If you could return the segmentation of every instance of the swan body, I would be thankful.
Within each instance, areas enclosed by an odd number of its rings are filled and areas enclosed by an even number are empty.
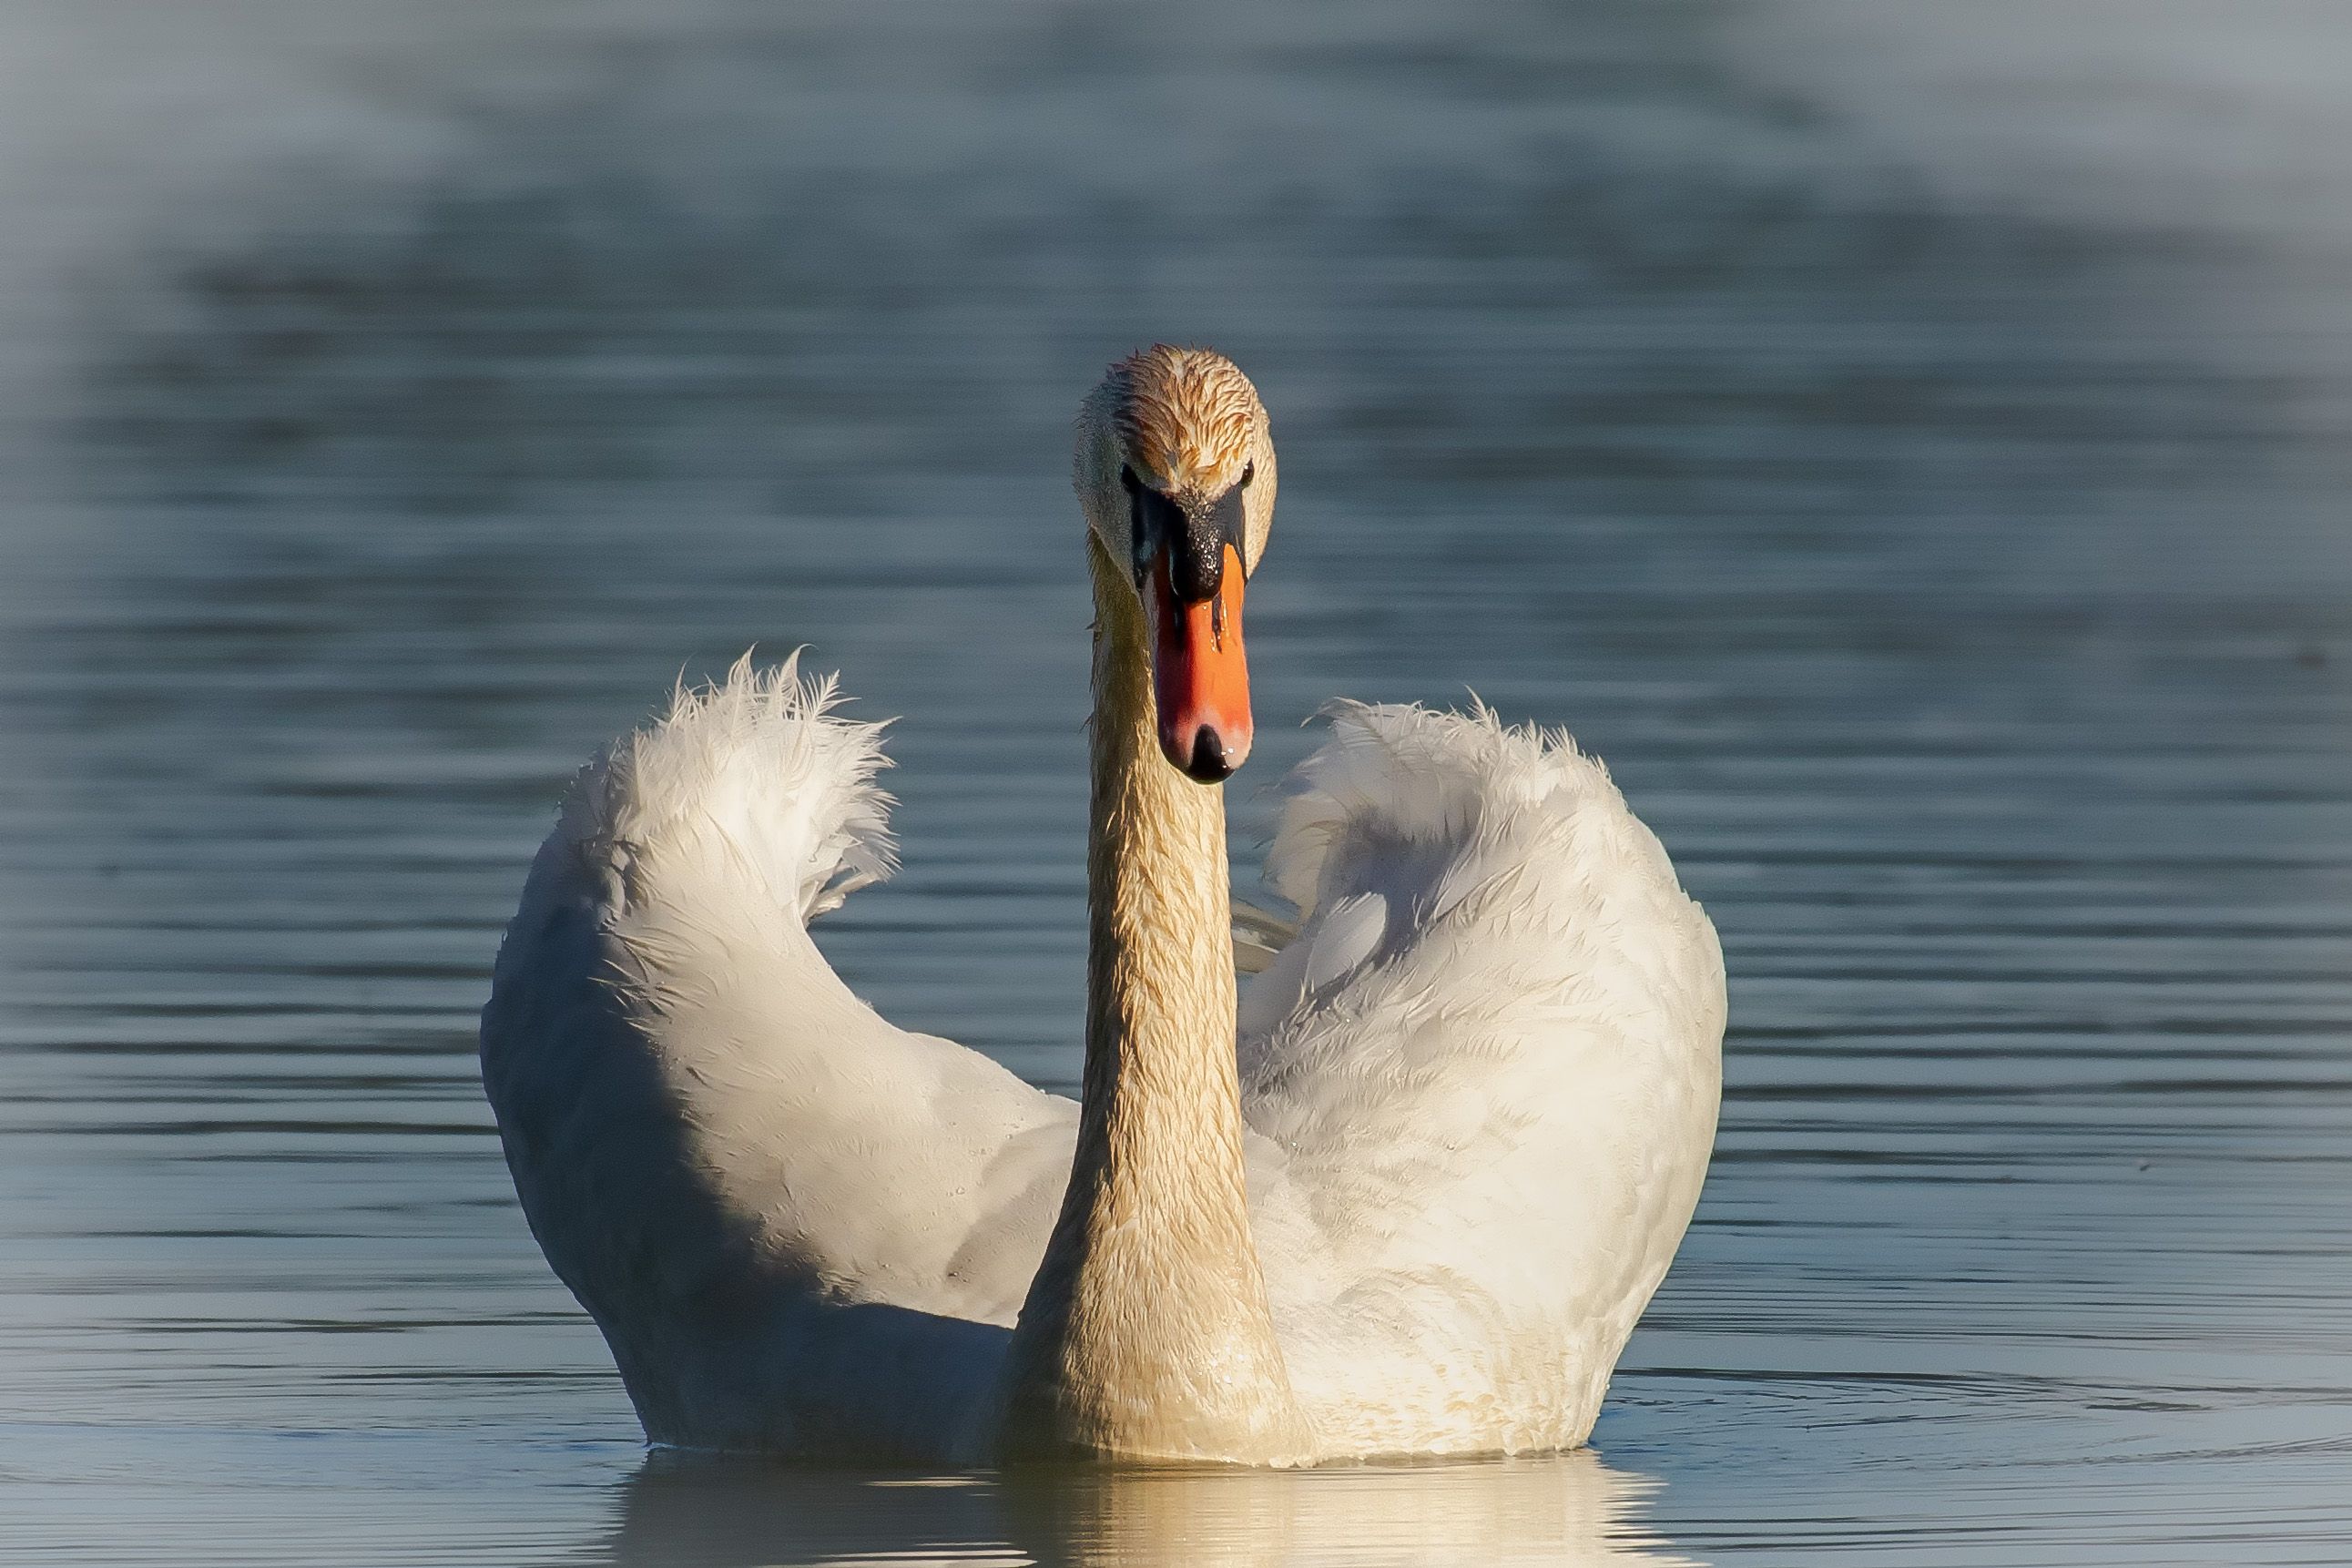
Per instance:
[[[1272,1464],[1570,1447],[1587,1437],[1619,1351],[1672,1258],[1697,1197],[1716,1126],[1725,987],[1714,931],[1600,767],[1562,736],[1416,707],[1337,705],[1327,742],[1292,773],[1266,874],[1297,920],[1249,916],[1237,994],[1220,791],[1184,772],[1234,760],[1225,709],[1201,707],[1224,741],[1197,740],[1181,692],[1173,738],[1150,616],[1104,539],[1081,434],[1097,603],[1087,1078],[1082,1103],[1035,1089],[976,1051],[889,1026],[847,988],[815,948],[807,923],[893,868],[878,730],[833,712],[831,683],[741,664],[590,764],[532,867],[482,1022],[483,1074],[525,1212],[552,1265],[602,1328],[650,1438],[683,1446],[883,1454],[961,1463],[1035,1451]]]

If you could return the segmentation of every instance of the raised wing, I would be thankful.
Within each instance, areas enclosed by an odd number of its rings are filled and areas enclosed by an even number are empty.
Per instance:
[[[1076,1107],[1030,1087],[975,1051],[889,1026],[847,989],[810,941],[805,922],[892,868],[877,729],[832,716],[832,683],[801,682],[794,661],[763,676],[741,662],[719,687],[677,694],[668,713],[583,771],[536,862],[499,957],[481,1037],[484,1079],[525,1212],[551,1264],[603,1329],[651,1437],[696,1447],[871,1447],[929,1455],[965,1448],[1066,1180]]]
[[[1536,1449],[1581,1442],[1624,1339],[1667,1267],[1698,1194],[1715,1128],[1725,1002],[1720,952],[1706,918],[1681,891],[1658,841],[1627,809],[1602,769],[1562,736],[1501,727],[1492,717],[1346,704],[1333,710],[1333,738],[1297,770],[1266,874],[1302,918],[1243,994],[1241,1051],[1246,1118],[1267,1144],[1257,1204],[1261,1248],[1294,1379],[1326,1439],[1357,1448]],[[1258,921],[1255,945],[1279,941]]]

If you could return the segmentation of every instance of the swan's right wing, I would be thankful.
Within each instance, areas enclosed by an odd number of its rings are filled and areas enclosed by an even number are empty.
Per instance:
[[[1712,929],[1601,768],[1560,736],[1500,727],[1491,717],[1347,704],[1335,710],[1332,739],[1296,771],[1267,873],[1303,917],[1292,936],[1262,921],[1250,934],[1264,968],[1242,997],[1241,1061],[1247,1120],[1261,1139],[1253,1209],[1294,1377],[1327,1439],[1360,1450],[1556,1447],[1582,1440],[1620,1346],[1668,1264],[1697,1195],[1714,1131],[1724,1013],[1723,970]]]
[[[667,715],[584,771],[536,863],[500,955],[481,1035],[485,1081],[525,1212],[552,1266],[602,1327],[652,1437],[703,1447],[871,1447],[938,1456],[964,1447],[1046,1237],[1068,1169],[1076,1110],[964,1047],[894,1028],[849,991],[809,940],[805,922],[891,867],[876,727],[830,715],[830,685],[802,684],[793,664],[763,676],[741,665],[717,689],[680,694]]]

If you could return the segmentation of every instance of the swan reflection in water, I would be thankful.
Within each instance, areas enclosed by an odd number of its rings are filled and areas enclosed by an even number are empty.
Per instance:
[[[603,1563],[654,1568],[738,1568],[793,1563],[1163,1565],[1171,1568],[1272,1568],[1276,1565],[1490,1565],[1689,1564],[1636,1517],[1656,1483],[1606,1466],[1589,1449],[1538,1458],[1288,1470],[1070,1465],[937,1475],[856,1471],[771,1460],[656,1451],[621,1489],[620,1517]]]

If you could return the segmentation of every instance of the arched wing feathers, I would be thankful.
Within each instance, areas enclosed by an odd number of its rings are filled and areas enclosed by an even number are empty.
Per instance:
[[[1261,1240],[1297,1377],[1326,1423],[1359,1422],[1366,1447],[1451,1427],[1472,1447],[1524,1447],[1581,1440],[1617,1349],[1664,1270],[1694,1205],[1713,1136],[1725,1005],[1721,962],[1711,926],[1681,890],[1658,841],[1627,809],[1603,770],[1561,735],[1501,726],[1491,715],[1343,704],[1330,710],[1331,739],[1293,773],[1267,879],[1301,911],[1293,937],[1256,921],[1250,936],[1274,951],[1242,998],[1241,1065],[1250,1128],[1272,1144]]]
[[[980,1395],[1041,1250],[1067,1164],[1075,1108],[959,1045],[894,1028],[848,990],[809,939],[805,922],[892,868],[877,730],[833,714],[831,682],[802,681],[794,661],[763,675],[740,663],[717,686],[677,693],[664,718],[617,744],[582,774],[537,860],[500,955],[481,1034],[484,1077],[526,1213],[555,1268],[603,1327],[653,1436],[699,1445],[793,1447],[821,1438],[928,1451]],[[844,1429],[866,1416],[929,1422],[921,1434]]]
[[[1068,1173],[1076,1110],[968,1049],[890,1026],[848,990],[810,941],[805,923],[891,868],[877,731],[830,712],[831,689],[786,667],[689,693],[584,772],[535,864],[500,956],[481,1035],[484,1076],[525,1211],[551,1261],[602,1326],[652,1436],[692,1445],[968,1455]],[[1582,1440],[1623,1337],[1663,1274],[1695,1201],[1714,1126],[1724,989],[1712,931],[1601,770],[1560,737],[1500,727],[1491,717],[1347,705],[1333,710],[1331,740],[1295,773],[1267,871],[1301,919],[1253,922],[1251,947],[1265,967],[1244,993],[1239,1042],[1255,1236],[1292,1378],[1329,1453],[1559,1447]]]

